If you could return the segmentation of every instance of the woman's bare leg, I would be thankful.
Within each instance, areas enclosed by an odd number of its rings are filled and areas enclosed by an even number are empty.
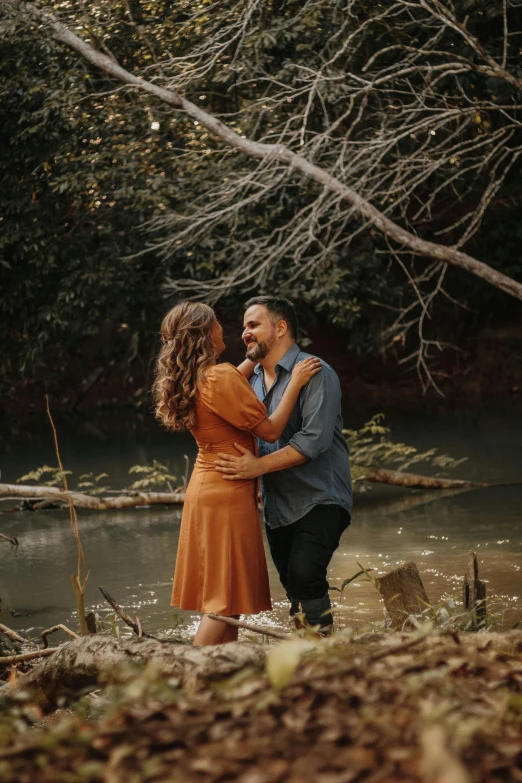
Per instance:
[[[238,638],[238,628],[228,625],[226,625],[225,639],[223,639],[223,643],[236,642]]]
[[[203,614],[202,618],[193,642],[193,646],[204,646],[221,644],[237,640],[237,629],[220,621],[211,619],[207,614]]]
[[[209,618],[207,614],[203,614],[201,621],[193,641],[193,646],[200,646],[215,645],[223,643],[223,638],[226,632],[227,626],[222,622]]]

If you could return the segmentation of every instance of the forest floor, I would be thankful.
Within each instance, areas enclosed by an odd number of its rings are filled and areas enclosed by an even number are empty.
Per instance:
[[[317,783],[494,783],[522,781],[522,631],[503,634],[440,633],[369,635],[357,641],[342,635],[312,645],[290,640],[269,648],[265,667],[243,669],[233,675],[183,685],[179,679],[163,680],[147,669],[123,686],[114,686],[74,701],[64,701],[65,708],[47,718],[22,694],[0,707],[0,779],[5,783],[139,783],[146,781],[177,783],[265,783],[313,781]]]

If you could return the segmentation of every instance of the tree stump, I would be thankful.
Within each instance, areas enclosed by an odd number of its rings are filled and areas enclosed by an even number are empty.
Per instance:
[[[485,627],[487,618],[486,593],[486,586],[485,582],[479,579],[478,564],[476,553],[469,551],[469,562],[470,578],[466,572],[464,577],[463,594],[463,605],[464,609],[471,612],[472,625],[475,630]]]
[[[88,630],[90,635],[93,635],[97,633],[97,629],[96,618],[95,613],[91,611],[86,616],[86,621]]]
[[[385,575],[379,578],[379,589],[394,629],[401,628],[409,614],[417,614],[429,605],[429,600],[415,562],[409,562],[404,565],[394,569]]]

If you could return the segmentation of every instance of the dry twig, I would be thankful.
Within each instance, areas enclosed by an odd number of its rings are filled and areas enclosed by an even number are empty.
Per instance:
[[[17,633],[6,626],[0,622],[0,632],[6,635],[10,639],[17,642],[22,643],[26,643],[27,640],[22,637]]]
[[[48,645],[47,636],[59,630],[63,631],[73,638],[79,638],[78,634],[68,628],[62,624],[58,624],[46,630],[44,630],[41,634],[43,645],[43,649],[47,649]]]
[[[88,635],[89,631],[85,615],[84,595],[86,591],[88,575],[85,557],[79,534],[78,520],[74,504],[68,489],[67,479],[60,456],[57,433],[50,409],[49,398],[46,393],[46,408],[53,432],[55,450],[58,464],[62,478],[64,490],[68,502],[70,517],[70,521],[77,547],[77,574],[70,574],[70,578],[76,598],[78,613],[78,618],[82,635]]]
[[[7,541],[13,545],[17,546],[19,542],[15,536],[9,537],[5,535],[0,533],[0,538]]]
[[[135,621],[130,617],[116,601],[105,589],[99,586],[100,591],[109,604],[113,607],[114,611],[118,614],[128,627],[129,626],[134,632],[134,633],[140,637],[144,637],[152,639],[156,639],[156,637],[147,633],[144,633],[138,616]]]
[[[0,657],[0,668],[5,668],[10,666],[48,656],[53,654],[60,648],[49,648],[17,655],[7,656]]]
[[[209,619],[220,621],[238,629],[242,628],[246,630],[258,633],[278,639],[282,640],[290,638],[292,635],[283,632],[277,631],[265,626],[259,626],[241,621],[236,620],[230,617],[226,617],[212,613],[208,613]]]

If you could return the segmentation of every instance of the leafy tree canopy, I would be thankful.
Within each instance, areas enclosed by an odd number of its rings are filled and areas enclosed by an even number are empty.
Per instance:
[[[256,163],[230,150],[187,117],[152,98],[120,86],[56,42],[31,14],[33,4],[13,15],[11,1],[2,0],[0,79],[4,121],[0,129],[2,324],[1,374],[5,385],[19,377],[56,377],[73,362],[81,376],[96,362],[148,360],[166,295],[184,296],[190,279],[189,293],[207,293],[231,313],[246,293],[278,290],[296,300],[305,315],[316,314],[350,329],[351,347],[368,352],[403,334],[408,351],[408,330],[432,304],[446,270],[399,253],[330,194],[281,167]],[[130,71],[176,89],[250,139],[284,142],[360,189],[377,206],[420,235],[448,244],[465,243],[466,249],[512,277],[521,275],[518,247],[522,232],[518,216],[521,143],[518,47],[522,18],[520,9],[473,0],[461,0],[448,7],[459,24],[448,22],[436,0],[388,0],[380,4],[270,0],[182,1],[100,0],[40,4]],[[492,307],[492,293],[487,287],[461,274],[451,275],[446,296]],[[487,64],[491,59],[509,78]]]

